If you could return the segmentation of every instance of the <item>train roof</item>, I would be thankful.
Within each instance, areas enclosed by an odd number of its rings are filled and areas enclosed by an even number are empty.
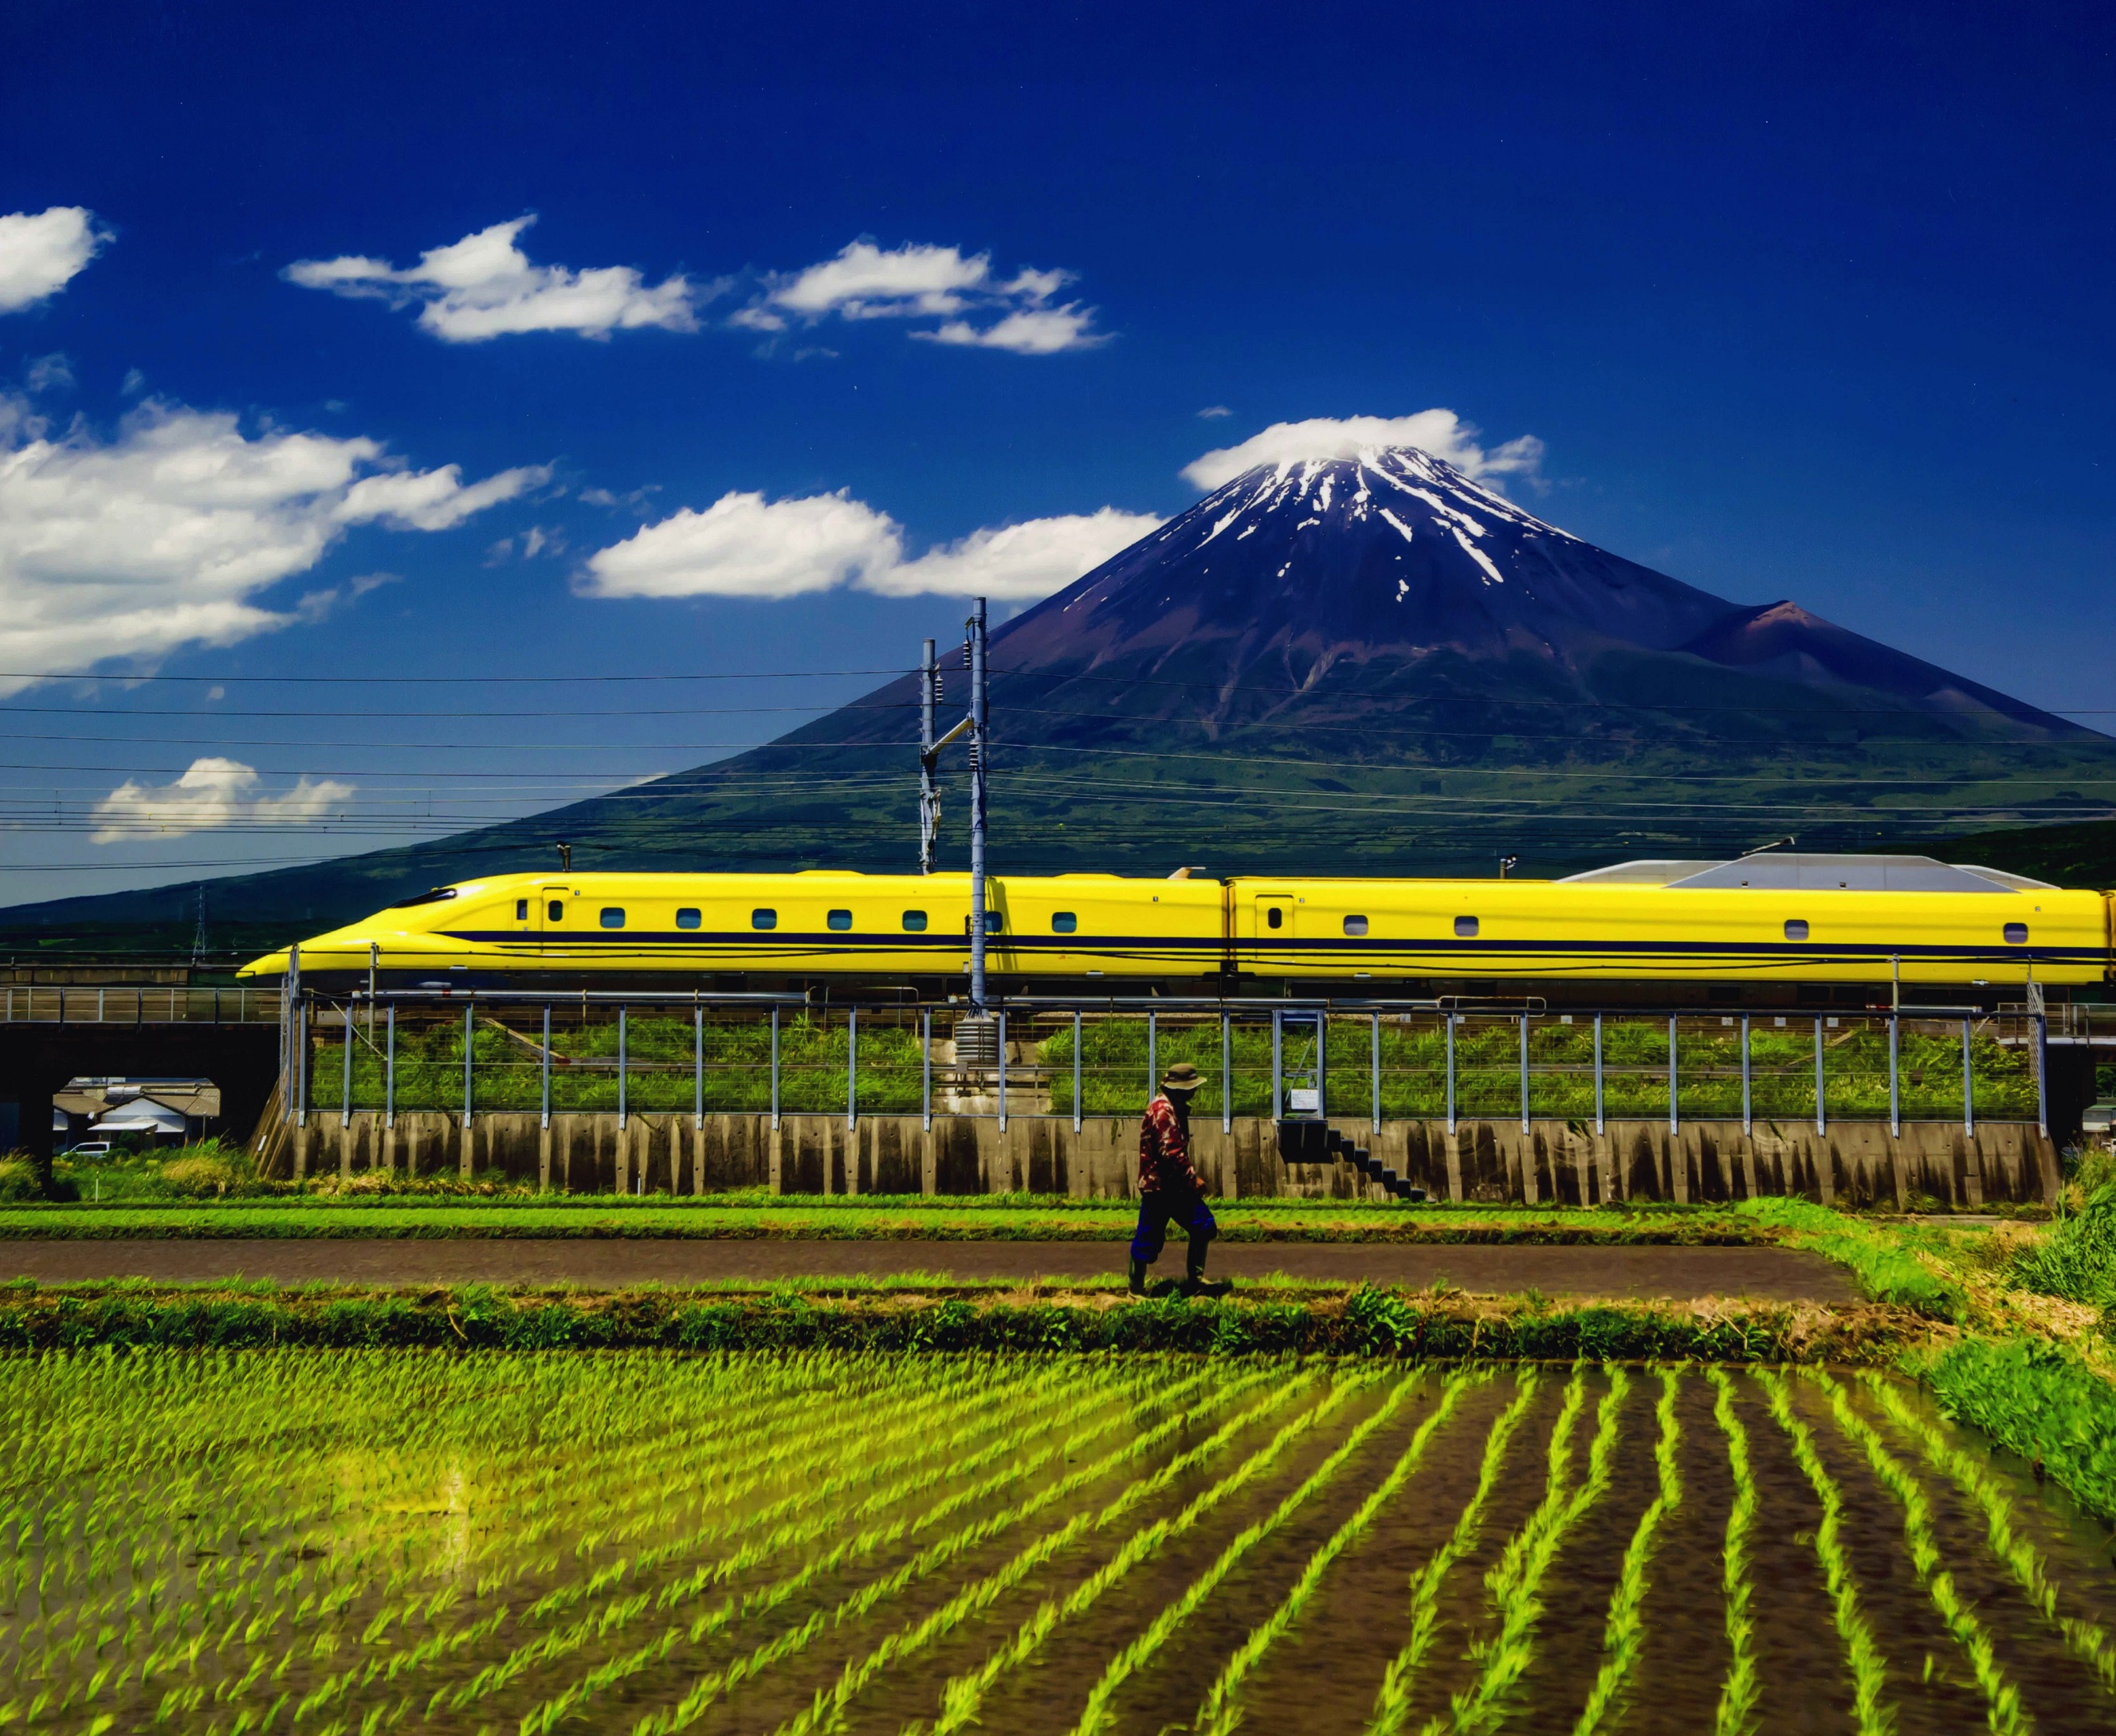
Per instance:
[[[1730,860],[1652,859],[1630,861],[1571,876],[1554,883],[1653,886],[1670,889],[1861,890],[1865,891],[2000,893],[2057,889],[2049,883],[1981,866],[1950,863],[1918,855],[1805,854],[1773,851]]]

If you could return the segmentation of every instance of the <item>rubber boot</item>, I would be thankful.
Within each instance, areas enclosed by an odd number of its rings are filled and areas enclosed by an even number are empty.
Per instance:
[[[1145,1280],[1148,1269],[1147,1264],[1135,1258],[1129,1260],[1128,1293],[1136,1296],[1143,1296],[1147,1294]]]
[[[1210,1281],[1204,1278],[1204,1268],[1207,1254],[1212,1238],[1210,1235],[1194,1233],[1189,1240],[1187,1275],[1183,1286],[1184,1294],[1194,1296],[1223,1296],[1230,1292],[1232,1284],[1227,1280]]]

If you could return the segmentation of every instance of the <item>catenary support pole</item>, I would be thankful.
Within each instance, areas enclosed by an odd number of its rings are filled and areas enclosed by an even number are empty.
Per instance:
[[[1606,1132],[1603,1050],[1603,1014],[1596,1012],[1594,1020],[1594,1069],[1595,1132],[1599,1136]]]
[[[921,762],[919,811],[919,872],[922,876],[933,873],[939,804],[935,776],[934,740],[937,675],[935,640],[922,640],[920,680],[920,734]]]
[[[971,689],[971,976],[970,997],[973,1012],[981,1017],[987,1013],[987,774],[990,744],[988,740],[986,654],[987,600],[975,598],[968,624]]]

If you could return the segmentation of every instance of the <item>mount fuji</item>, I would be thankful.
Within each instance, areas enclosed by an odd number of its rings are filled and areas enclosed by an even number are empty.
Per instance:
[[[1741,606],[1592,546],[1424,450],[1391,446],[1254,467],[992,634],[992,859],[997,870],[1164,872],[1181,863],[1223,871],[1489,874],[1511,856],[1523,873],[1553,873],[1630,855],[1730,854],[1788,834],[1817,849],[1894,848],[1965,830],[2098,816],[2116,742],[1819,618],[1790,601]],[[917,687],[908,675],[765,747],[610,796],[435,842],[217,882],[213,900],[253,915],[244,935],[276,945],[288,929],[349,919],[406,892],[471,875],[552,864],[551,840],[568,838],[579,867],[908,868],[915,854]],[[190,885],[16,909],[0,928],[191,931]],[[942,864],[963,856],[960,790],[947,795]],[[946,712],[965,696],[951,657]]]

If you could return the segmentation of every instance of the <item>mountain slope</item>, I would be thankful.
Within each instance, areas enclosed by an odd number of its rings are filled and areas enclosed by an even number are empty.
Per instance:
[[[1739,606],[1581,541],[1422,451],[1393,449],[1252,471],[993,634],[993,860],[999,868],[1164,872],[1180,863],[1313,873],[1492,873],[1497,856],[1521,856],[1521,872],[1557,872],[1625,854],[1714,854],[1793,833],[1813,848],[1880,847],[1990,824],[2100,813],[2116,742],[1818,618],[1792,603]],[[628,792],[439,842],[228,882],[209,900],[278,928],[337,922],[431,882],[554,862],[551,840],[569,838],[578,866],[904,868],[915,850],[915,686],[908,676],[766,747]],[[114,923],[190,923],[189,889],[68,900],[6,912],[0,928],[98,930]],[[949,712],[964,698],[964,677],[950,675]],[[951,860],[963,850],[959,823],[943,837]]]

